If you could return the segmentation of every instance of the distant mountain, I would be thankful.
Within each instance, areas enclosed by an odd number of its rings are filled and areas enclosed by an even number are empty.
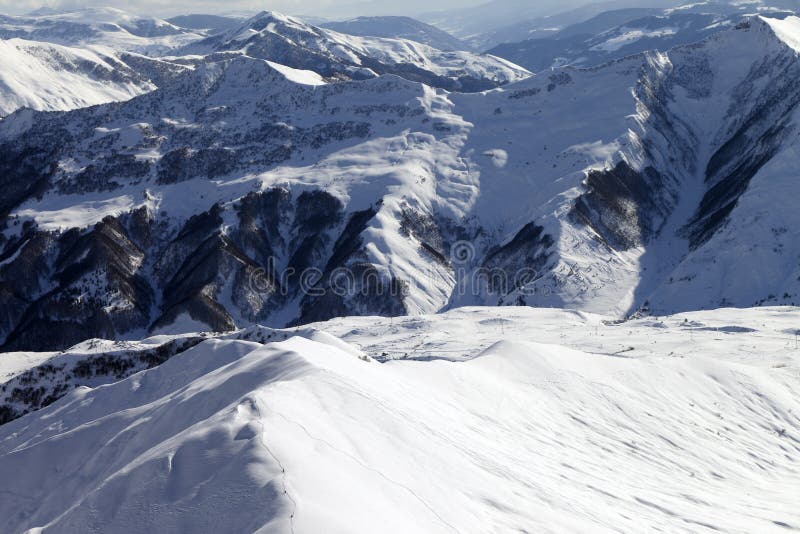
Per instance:
[[[503,44],[491,49],[489,53],[505,58],[536,72],[562,65],[592,66],[648,50],[666,51],[676,46],[700,41],[710,35],[736,25],[748,16],[735,11],[729,14],[727,9],[721,9],[722,13],[709,13],[694,11],[701,6],[693,6],[692,8],[663,10],[654,15],[639,17],[641,10],[623,10],[604,13],[585,22],[570,26],[546,38],[532,39],[514,43]],[[765,13],[771,17],[782,18],[788,16],[788,12],[769,11]]]
[[[475,28],[465,40],[470,45],[471,49],[485,51],[504,44],[555,37],[562,38],[568,36],[564,32],[570,29],[574,35],[578,31],[590,36],[610,28],[609,23],[615,21],[614,25],[649,16],[693,13],[698,14],[714,14],[721,17],[737,15],[741,16],[759,14],[768,14],[778,12],[797,12],[800,8],[799,0],[753,0],[745,2],[733,0],[706,0],[699,2],[680,0],[608,0],[588,3],[575,8],[561,10],[554,14],[532,18],[519,17],[508,23],[495,27],[490,24]],[[441,21],[442,27],[449,27],[446,19]],[[582,25],[587,22],[595,27]]]
[[[0,118],[23,106],[39,110],[66,110],[115,101],[125,100],[152,90],[156,88],[147,76],[126,64],[116,55],[85,49],[14,39],[0,41]]]
[[[492,0],[480,5],[424,15],[421,20],[434,25],[469,43],[476,50],[486,50],[500,43],[518,41],[535,37],[541,37],[575,23],[581,22],[606,11],[629,8],[664,8],[680,4],[679,0],[609,0],[594,2],[587,0],[548,0],[532,2],[527,0]]]
[[[472,37],[469,41],[473,49],[485,51],[502,44],[521,42],[536,39],[559,38],[578,34],[591,36],[628,21],[647,16],[663,14],[663,10],[659,8],[646,8],[642,7],[621,9],[606,9],[614,6],[603,4],[594,4],[549,17],[531,20],[526,20]]]
[[[427,13],[421,16],[421,20],[440,28],[457,37],[466,40],[489,31],[513,24],[520,21],[546,17],[583,6],[587,0],[545,0],[533,2],[526,0],[492,0],[483,4],[451,10]]]
[[[115,8],[91,8],[81,10],[61,12],[47,12],[33,16],[16,17],[0,15],[0,39],[18,38],[71,46],[83,46],[98,45],[107,46],[113,49],[153,54],[161,54],[200,39],[203,35],[174,25],[161,19],[134,15]]]
[[[526,78],[529,72],[507,61],[491,56],[458,51],[444,51],[408,40],[348,35],[308,24],[299,19],[271,12],[264,12],[250,19],[237,28],[192,44],[178,51],[177,54],[210,54],[226,52],[235,52],[289,66],[298,69],[314,71],[327,78],[364,79],[383,74],[394,74],[410,80],[423,82],[429,85],[453,91],[481,91]]]
[[[749,0],[745,1],[737,0],[704,0],[701,2],[694,2],[690,0],[684,0],[680,3],[668,11],[671,12],[696,13],[714,13],[724,15],[740,14],[741,15],[768,14],[772,12],[795,11],[800,10],[800,0]]]
[[[466,44],[444,31],[430,25],[409,17],[393,16],[377,16],[373,17],[362,17],[340,22],[331,22],[320,25],[322,27],[342,33],[351,35],[407,39],[425,44],[437,49],[447,51],[468,49]]]
[[[189,15],[181,15],[167,19],[167,22],[179,27],[184,28],[198,30],[209,30],[213,33],[217,33],[234,28],[241,24],[244,18],[204,14],[191,14]]]

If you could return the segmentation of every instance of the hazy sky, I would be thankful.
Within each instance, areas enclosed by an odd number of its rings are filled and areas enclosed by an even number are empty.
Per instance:
[[[341,1],[331,0],[182,0],[169,1],[163,0],[0,0],[0,13],[22,14],[41,7],[66,8],[108,6],[116,7],[134,12],[156,16],[168,16],[181,13],[207,13],[256,12],[264,10],[273,10],[291,14],[305,14],[339,18],[359,14],[396,14],[411,15],[462,6],[477,5],[488,0],[348,0]]]

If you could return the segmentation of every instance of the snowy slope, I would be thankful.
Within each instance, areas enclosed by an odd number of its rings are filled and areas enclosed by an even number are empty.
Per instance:
[[[316,327],[346,333],[347,344],[322,332],[275,343],[212,338],[152,369],[106,386],[78,388],[51,406],[0,427],[0,512],[9,531],[64,532],[190,531],[195,532],[532,532],[786,532],[800,525],[796,502],[800,479],[795,460],[800,436],[798,377],[800,363],[794,337],[781,330],[795,326],[800,316],[793,309],[723,310],[615,325],[601,323],[601,317],[561,311],[469,308],[441,316],[396,319],[346,319]],[[378,362],[360,355],[359,345],[376,357],[381,346],[422,358]]]
[[[543,291],[523,299],[529,304],[561,306],[564,301],[594,310],[651,308],[661,313],[675,310],[797,302],[800,289],[794,272],[798,251],[785,229],[793,228],[794,212],[782,200],[787,191],[769,170],[779,165],[777,155],[787,150],[787,163],[795,152],[794,115],[798,96],[789,81],[798,67],[795,43],[799,20],[793,16],[784,21],[758,18],[695,45],[679,48],[667,54],[647,54],[643,71],[635,57],[590,70],[565,70],[560,88],[556,74],[552,94],[544,84],[516,94],[529,104],[529,114],[557,127],[527,138],[520,149],[516,135],[504,146],[491,146],[481,137],[491,131],[479,129],[470,144],[478,153],[498,147],[507,153],[501,171],[482,164],[480,203],[487,200],[486,177],[512,191],[524,187],[529,163],[540,195],[505,200],[505,216],[517,202],[529,208],[523,211],[559,243],[539,287]],[[502,115],[519,124],[523,116],[512,103],[501,106],[501,93],[496,94]],[[575,144],[573,132],[588,122],[595,126],[585,142]],[[619,85],[635,88],[636,102],[624,99]],[[582,233],[581,220],[605,246]],[[587,122],[585,108],[601,106]],[[598,164],[602,172],[585,174],[586,169]],[[760,205],[746,200],[758,194]],[[610,82],[612,71],[624,76]],[[589,190],[568,191],[581,184]],[[554,230],[547,221],[559,220]],[[757,260],[749,254],[758,249]]]
[[[0,15],[0,39],[19,38],[71,46],[102,45],[116,50],[120,50],[158,55],[203,38],[204,34],[177,27],[161,19],[139,16],[112,7],[97,7],[84,9],[50,12],[43,14],[17,17],[4,15]]]
[[[39,110],[66,110],[115,101],[122,101],[155,89],[150,80],[125,64],[110,52],[27,41],[20,39],[0,40],[0,118],[21,107],[27,107]]]

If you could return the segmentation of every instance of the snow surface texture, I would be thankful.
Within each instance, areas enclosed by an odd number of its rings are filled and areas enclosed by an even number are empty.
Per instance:
[[[789,532],[800,528],[796,499],[800,488],[800,351],[797,340],[800,311],[787,308],[702,312],[616,324],[598,316],[560,310],[466,308],[438,316],[340,319],[292,334],[284,341],[271,343],[258,328],[207,340],[157,367],[108,386],[78,388],[51,406],[0,427],[0,512],[6,532],[311,532],[754,532]],[[28,354],[3,354],[3,366],[24,366]]]

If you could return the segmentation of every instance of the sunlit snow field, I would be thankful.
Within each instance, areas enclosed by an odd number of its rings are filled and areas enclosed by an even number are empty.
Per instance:
[[[111,385],[79,389],[49,407],[0,427],[0,480],[4,480],[0,511],[8,533],[49,526],[52,532],[210,531],[225,532],[784,532],[800,529],[800,418],[800,310],[786,308],[711,311],[614,323],[584,313],[524,308],[465,308],[442,315],[404,318],[345,318],[282,333],[257,328],[208,340],[156,368]],[[54,355],[9,354],[0,358],[2,381],[29,364]],[[288,340],[270,344],[268,335]]]

